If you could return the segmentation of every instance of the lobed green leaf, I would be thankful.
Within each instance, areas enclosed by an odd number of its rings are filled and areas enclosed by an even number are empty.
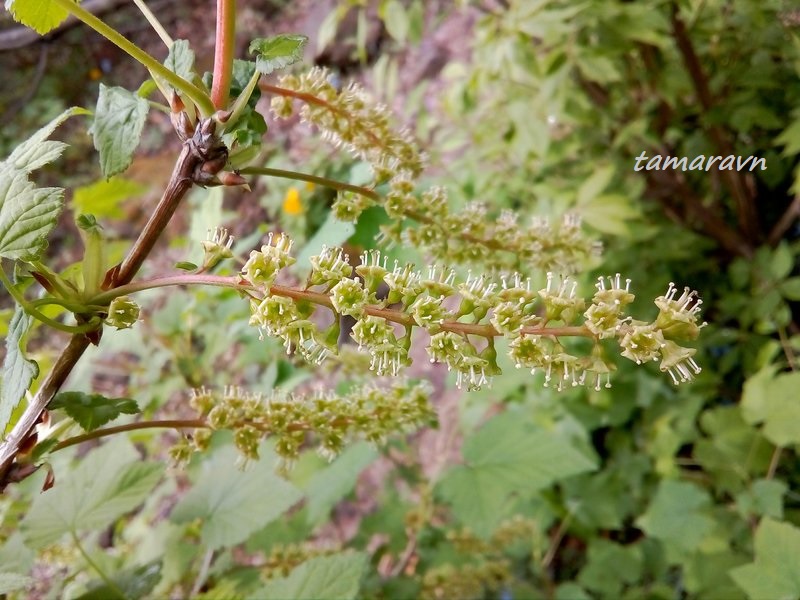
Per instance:
[[[10,12],[15,20],[43,35],[58,27],[69,15],[68,11],[52,0],[6,0],[5,6]]]
[[[80,460],[80,464],[68,473],[56,473],[57,485],[36,497],[30,510],[21,524],[23,536],[29,545],[37,548],[56,542],[67,532],[76,535],[79,531],[101,529],[135,508],[146,499],[159,480],[164,470],[164,464],[142,461],[139,454],[125,437],[119,436],[108,443],[94,450]]]
[[[336,555],[313,558],[302,563],[291,572],[288,577],[274,579],[270,581],[256,594],[250,597],[262,600],[315,600],[322,598],[329,600],[351,600],[357,597],[360,585],[360,581],[366,566],[366,556],[361,553],[346,553]]]
[[[202,541],[210,549],[233,546],[246,540],[250,535],[281,515],[302,498],[302,493],[291,484],[275,475],[268,461],[264,458],[253,464],[251,469],[242,471],[234,467],[235,456],[232,451],[218,453],[190,491],[173,509],[170,518],[174,523],[186,523],[196,519],[202,519]]]
[[[122,414],[138,414],[140,410],[135,400],[127,398],[108,398],[100,394],[88,394],[81,392],[61,392],[47,405],[51,409],[62,409],[86,431],[92,431],[117,418]]]
[[[133,154],[139,143],[148,111],[148,101],[121,87],[108,87],[101,83],[93,124],[89,132],[93,135],[94,145],[100,155],[100,164],[103,177],[109,178],[126,170],[131,163]]]
[[[39,370],[37,363],[27,358],[24,351],[26,336],[33,319],[27,315],[21,307],[17,306],[9,326],[9,330],[6,339],[6,354],[3,365],[2,374],[2,386],[0,386],[0,438],[2,437],[9,423],[13,411],[17,406],[34,379],[38,376]]]
[[[275,37],[254,39],[250,44],[249,52],[256,55],[256,68],[262,75],[269,75],[274,71],[285,67],[301,60],[303,56],[303,50],[308,40],[306,36],[294,34],[282,34]]]

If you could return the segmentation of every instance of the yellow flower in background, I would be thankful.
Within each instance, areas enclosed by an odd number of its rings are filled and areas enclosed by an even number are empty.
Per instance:
[[[310,193],[314,191],[315,189],[315,184],[311,182],[306,182],[305,185],[305,189]]]
[[[290,215],[299,215],[304,211],[300,196],[299,190],[295,187],[290,187],[287,191],[283,203],[283,211]]]

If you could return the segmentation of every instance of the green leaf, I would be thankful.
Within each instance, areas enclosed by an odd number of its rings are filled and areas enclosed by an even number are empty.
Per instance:
[[[250,535],[281,515],[302,498],[302,493],[291,484],[274,474],[270,461],[264,458],[252,464],[248,471],[239,470],[233,464],[236,458],[233,451],[217,453],[192,489],[175,507],[170,517],[174,523],[185,523],[199,518],[203,520],[201,534],[204,545],[210,549],[236,545],[246,540]]]
[[[752,483],[751,488],[738,496],[736,502],[739,512],[746,518],[752,515],[772,517],[778,519],[783,518],[783,497],[789,489],[785,482],[777,480],[760,479]]]
[[[778,280],[784,279],[792,270],[794,263],[794,256],[790,247],[786,242],[782,242],[773,252],[770,268],[773,277]]]
[[[595,462],[580,451],[567,439],[553,432],[540,430],[515,411],[509,411],[494,418],[466,440],[463,450],[465,464],[448,471],[436,487],[441,496],[451,504],[454,513],[462,523],[480,535],[488,535],[503,517],[510,496],[515,493],[527,496],[560,480],[595,468]]]
[[[349,447],[328,466],[312,476],[305,489],[308,498],[307,511],[308,524],[318,524],[326,519],[331,508],[352,490],[361,471],[377,458],[377,452],[372,445],[365,442],[361,442]]]
[[[323,598],[327,600],[350,600],[356,598],[360,587],[360,582],[366,566],[366,555],[359,553],[344,553],[331,556],[316,557],[304,562],[290,572],[288,577],[272,579],[257,593],[250,598],[262,600],[317,600]]]
[[[249,52],[256,55],[256,68],[262,75],[270,75],[274,70],[281,69],[302,59],[304,48],[308,40],[306,36],[294,34],[284,34],[273,37],[253,39],[249,47]]]
[[[195,271],[200,268],[194,263],[187,261],[182,261],[175,264],[175,268],[186,271]]]
[[[142,194],[148,188],[140,183],[120,177],[112,177],[111,179],[98,181],[89,185],[75,188],[71,204],[75,213],[89,213],[98,218],[120,219],[124,217],[124,213],[120,205],[124,201],[132,197]]]
[[[27,358],[25,354],[26,336],[33,319],[27,315],[21,307],[16,306],[14,314],[10,322],[8,334],[6,338],[6,354],[3,365],[2,376],[2,387],[0,387],[0,438],[4,437],[4,433],[9,423],[12,414],[34,379],[38,376],[39,370],[37,363]]]
[[[52,0],[6,0],[5,7],[9,10],[16,21],[33,29],[42,36],[57,27],[69,16],[69,12]]]
[[[101,171],[104,177],[109,178],[125,170],[131,164],[133,153],[138,145],[148,111],[148,101],[121,87],[108,87],[101,83],[94,122],[89,131],[94,139],[94,146],[99,151]]]
[[[62,206],[63,192],[62,188],[36,188],[28,178],[29,173],[58,158],[66,146],[62,142],[45,141],[58,125],[71,116],[86,113],[82,108],[70,108],[40,129],[30,138],[18,146],[0,165],[0,256],[14,260],[36,260],[46,246],[46,238],[54,226]]]
[[[78,107],[72,107],[63,112],[41,128],[28,139],[15,148],[3,164],[13,169],[29,173],[58,159],[67,145],[58,141],[47,141],[47,139],[59,125],[72,116],[90,114],[88,110]]]
[[[741,406],[744,419],[751,424],[762,424],[762,434],[775,445],[783,447],[800,442],[800,402],[797,402],[797,391],[800,387],[800,373],[789,373],[772,376],[772,370],[768,368],[761,371],[746,381],[743,392]]]
[[[92,431],[117,418],[122,414],[132,415],[141,412],[135,400],[127,398],[108,398],[99,394],[88,394],[81,392],[61,392],[47,406],[51,409],[62,409],[87,432]]]
[[[143,462],[139,454],[125,437],[117,436],[111,441],[87,454],[70,473],[56,473],[57,485],[36,497],[30,510],[21,524],[22,533],[29,545],[37,548],[56,542],[67,532],[75,534],[81,530],[99,530],[134,509],[146,499],[159,480],[165,468],[162,463]]]
[[[23,171],[0,168],[0,256],[13,260],[35,261],[47,246],[47,237],[55,225],[63,204],[63,188],[36,188]]]
[[[738,586],[744,590],[752,600],[800,598],[800,563],[797,558],[800,554],[800,529],[789,524],[766,518],[761,521],[755,535],[755,561],[750,564],[732,569],[730,575]]]
[[[790,124],[775,140],[775,144],[785,146],[783,153],[784,156],[791,156],[800,153],[800,119],[797,119]]]
[[[779,287],[781,295],[787,300],[800,301],[800,277],[792,277],[782,282]]]
[[[618,194],[602,194],[580,206],[578,211],[584,221],[589,225],[600,232],[612,235],[625,235],[630,231],[629,222],[639,218],[639,212],[628,197]]]
[[[162,565],[161,561],[156,561],[133,568],[124,570],[114,574],[112,580],[117,589],[112,587],[107,583],[101,580],[94,583],[87,592],[76,598],[76,600],[104,600],[117,597],[121,590],[126,598],[135,599],[146,597],[160,581]]]
[[[577,581],[586,588],[599,593],[603,597],[620,597],[624,585],[636,582],[641,576],[643,561],[641,548],[637,546],[624,546],[608,540],[598,538],[590,541],[588,549],[588,558],[586,566],[582,569]]]
[[[647,510],[636,522],[647,534],[662,541],[667,551],[668,559],[675,561],[696,550],[715,522],[704,512],[710,507],[710,498],[705,491],[691,483],[671,480],[663,480]]]
[[[615,170],[613,165],[601,165],[591,174],[587,180],[583,182],[577,192],[576,203],[579,205],[587,204],[607,188],[613,177]]]
[[[33,584],[34,580],[27,576],[12,572],[0,571],[0,595],[23,589]]]
[[[194,69],[195,55],[187,40],[179,39],[174,41],[170,49],[167,57],[164,63],[165,67],[172,71],[187,81],[191,81],[195,77]]]
[[[409,21],[407,12],[402,3],[397,0],[390,0],[381,5],[381,13],[380,15],[389,34],[392,38],[401,43],[405,43],[407,39],[409,30]]]

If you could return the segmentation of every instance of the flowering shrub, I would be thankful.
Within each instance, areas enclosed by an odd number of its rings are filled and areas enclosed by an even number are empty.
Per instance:
[[[64,189],[36,186],[34,173],[60,158],[67,144],[49,139],[63,122],[91,112],[68,108],[11,151],[0,169],[0,280],[15,304],[8,318],[0,410],[0,593],[81,597],[555,597],[792,597],[800,595],[791,561],[770,552],[771,547],[800,548],[790,491],[800,431],[793,422],[797,336],[790,301],[799,298],[795,243],[785,239],[797,213],[794,199],[777,215],[754,214],[759,187],[786,190],[793,163],[771,155],[779,175],[722,173],[713,185],[652,169],[620,171],[644,142],[655,152],[696,155],[704,144],[761,143],[778,119],[773,108],[747,113],[744,100],[774,91],[758,77],[742,97],[715,99],[702,63],[732,45],[725,15],[704,21],[701,7],[625,2],[475,3],[474,65],[442,95],[442,111],[456,117],[436,130],[426,151],[361,84],[340,84],[329,69],[300,67],[307,38],[289,34],[252,40],[248,60],[234,60],[236,2],[218,1],[214,73],[199,73],[188,41],[174,40],[143,2],[134,2],[165,46],[162,61],[71,0],[9,0],[11,16],[44,35],[71,14],[146,67],[150,79],[135,92],[101,84],[89,131],[100,161],[101,201],[70,198],[84,257],[68,268],[46,255],[47,240],[63,229]],[[151,109],[167,118],[181,147],[163,194],[123,256],[115,242],[110,196],[131,164]],[[345,151],[313,173],[291,170],[263,146],[268,119],[293,124],[297,116],[311,134]],[[752,59],[781,81],[796,57],[774,28],[791,28],[791,14],[768,4],[730,9],[743,22],[777,21],[758,31],[769,52]],[[184,202],[195,203],[189,226],[197,252],[167,273],[138,276],[149,265],[173,215]],[[223,226],[222,190],[257,197],[263,177],[293,184],[263,203],[280,214],[264,226],[248,218]],[[381,0],[377,11],[391,37],[399,42],[424,27],[426,2]],[[438,135],[467,140],[451,174],[429,174]],[[105,391],[103,361],[117,349],[125,359],[124,392]],[[56,334],[69,336],[58,357],[27,342]],[[366,20],[364,4],[347,0],[322,25],[330,30],[350,4]],[[782,123],[781,143],[796,155],[796,126]],[[694,47],[686,22],[699,29],[702,48]],[[726,132],[715,111],[728,116],[738,129]],[[672,282],[676,274],[710,296]],[[689,96],[697,96],[702,113],[694,116]],[[609,239],[602,259],[597,231]],[[747,376],[741,398],[730,389]],[[693,199],[692,185],[709,194]]]

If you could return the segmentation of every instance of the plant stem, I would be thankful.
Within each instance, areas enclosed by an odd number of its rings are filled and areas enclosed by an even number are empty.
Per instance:
[[[214,105],[206,93],[199,87],[181,77],[161,64],[158,60],[130,41],[117,31],[89,12],[82,8],[72,0],[51,0],[56,4],[67,11],[88,26],[117,46],[151,71],[165,80],[175,88],[184,93],[197,105],[203,116],[210,116],[215,110]]]
[[[768,242],[772,247],[779,243],[786,232],[800,215],[800,194],[796,194],[789,206],[772,229],[768,237]]]
[[[709,80],[695,49],[684,22],[680,16],[677,3],[673,2],[671,22],[672,34],[694,87],[698,99],[705,113],[713,109],[714,100],[710,89]],[[749,243],[757,242],[759,236],[758,215],[744,178],[740,173],[727,170],[721,174],[736,205],[739,226]],[[723,155],[734,155],[734,149],[725,131],[719,125],[709,125],[707,129],[709,137]]]
[[[37,320],[57,330],[73,334],[82,334],[97,329],[100,323],[89,323],[82,325],[70,326],[50,318],[41,313],[35,306],[27,301],[22,293],[19,292],[10,280],[0,264],[0,281],[17,303],[22,307],[24,311]]]
[[[146,5],[143,0],[133,0],[134,3],[139,9],[160,38],[168,48],[172,48],[173,40],[159,21]]]
[[[169,182],[160,201],[114,277],[115,286],[124,285],[130,282],[138,271],[172,217],[184,196],[193,185],[192,177],[195,168],[201,160],[195,156],[188,145],[184,144],[175,165]]]
[[[346,183],[324,177],[288,170],[265,167],[247,167],[240,170],[241,175],[263,175],[308,182],[340,191],[349,191],[369,198],[376,201],[381,199],[381,195],[369,188]]]
[[[119,296],[128,295],[150,289],[173,286],[192,285],[204,285],[229,288],[241,291],[257,291],[259,290],[237,276],[222,276],[203,274],[183,274],[139,281],[104,292],[90,299],[90,303],[104,305]],[[333,304],[328,294],[280,285],[272,285],[268,295],[287,297],[296,300],[302,300],[333,310]],[[452,320],[443,322],[440,326],[442,330],[490,338],[502,335],[492,325],[486,324],[466,323]],[[564,326],[560,327],[524,327],[521,334],[531,335],[593,337],[592,333],[584,326]],[[365,314],[386,319],[404,326],[417,326],[416,322],[412,316],[403,311],[374,306],[365,306]]]
[[[178,158],[169,183],[150,219],[116,274],[115,282],[120,285],[128,284],[132,279],[160,236],[183,197],[192,186],[192,177],[195,168],[202,160],[193,154],[186,143]],[[74,367],[90,344],[89,338],[82,334],[75,334],[58,358],[37,392],[12,430],[4,440],[0,441],[0,484],[9,469],[19,449],[21,443],[29,436],[47,405],[64,383]],[[86,304],[95,304],[90,301]]]
[[[123,592],[117,585],[100,567],[90,556],[83,547],[77,535],[73,529],[70,533],[72,539],[84,559],[106,584],[111,591],[119,598],[126,600],[127,596]]]
[[[202,589],[207,579],[214,555],[214,551],[209,548],[204,555],[199,572],[194,583],[189,598],[194,597],[198,595]]]
[[[225,109],[228,103],[235,47],[235,32],[236,0],[217,0],[216,37],[213,78],[211,98],[216,109]]]
[[[163,428],[174,429],[190,429],[205,428],[209,426],[204,419],[191,419],[187,420],[165,420],[145,421],[130,423],[123,425],[99,429],[63,440],[53,447],[51,452],[55,452],[87,441],[101,438],[120,433],[138,430]]]

